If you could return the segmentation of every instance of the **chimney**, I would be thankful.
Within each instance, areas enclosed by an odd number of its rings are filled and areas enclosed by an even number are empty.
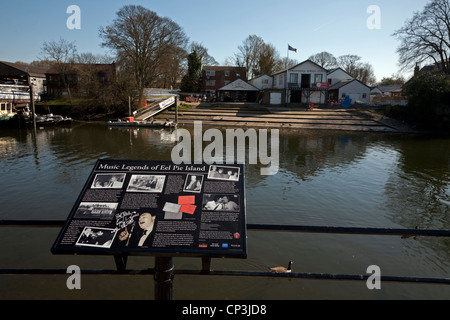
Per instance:
[[[414,76],[415,76],[419,73],[420,69],[419,65],[417,62],[416,65],[414,69]]]

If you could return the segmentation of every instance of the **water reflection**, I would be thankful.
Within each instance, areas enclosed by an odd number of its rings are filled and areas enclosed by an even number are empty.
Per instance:
[[[444,139],[436,139],[432,141],[419,138],[406,140],[402,139],[398,143],[398,147],[401,152],[397,165],[397,174],[391,176],[385,187],[385,192],[388,197],[387,205],[392,212],[391,217],[394,221],[408,228],[418,227],[425,229],[450,229],[450,154],[449,141]]]
[[[249,223],[261,223],[369,227],[394,227],[434,229],[450,229],[450,140],[386,134],[298,130],[280,130],[280,170],[275,176],[261,176],[261,165],[246,165],[246,187],[247,219]],[[177,143],[170,131],[162,129],[138,129],[110,128],[102,124],[82,124],[67,128],[48,128],[36,131],[0,130],[0,153],[2,184],[0,219],[66,219],[97,159],[104,158],[150,160],[170,160],[172,149]],[[364,272],[368,264],[381,263],[388,274],[435,276],[447,275],[450,270],[449,259],[450,239],[411,238],[405,239],[385,237],[381,239],[347,237],[285,234],[273,242],[274,234],[249,233],[250,258],[245,261],[221,262],[225,269],[235,269],[237,264],[242,269],[260,270],[268,264],[284,264],[292,257],[296,262],[297,271],[322,272]],[[308,286],[308,292],[323,290],[328,286]],[[233,288],[242,289],[237,280]],[[356,271],[354,256],[359,258]],[[291,295],[298,291],[293,284]],[[52,243],[54,238],[40,241]],[[268,283],[257,288],[264,290]],[[256,146],[246,146],[247,160],[248,149]],[[193,127],[184,127],[192,132]]]

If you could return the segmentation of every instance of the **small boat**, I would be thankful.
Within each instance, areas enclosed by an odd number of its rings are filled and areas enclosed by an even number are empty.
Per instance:
[[[120,119],[116,120],[112,120],[108,121],[108,125],[110,126],[127,127],[133,127],[138,125],[138,122],[136,121],[123,121]]]
[[[50,119],[54,121],[56,125],[67,125],[72,123],[73,121],[73,119],[69,117],[64,117],[60,115],[56,115],[51,114],[47,115],[47,119]]]
[[[17,113],[13,111],[13,108],[12,103],[6,102],[4,103],[0,103],[0,121],[7,121],[13,118],[16,114]]]
[[[42,126],[63,125],[69,125],[72,123],[73,119],[69,117],[64,117],[60,115],[54,115],[50,113],[51,114],[43,115],[36,115],[36,125]],[[32,124],[32,120],[31,119],[30,124]]]
[[[176,122],[172,121],[160,122],[153,121],[149,122],[145,121],[123,121],[120,119],[116,120],[112,120],[108,121],[108,125],[110,126],[121,127],[162,127],[173,128],[177,126]]]

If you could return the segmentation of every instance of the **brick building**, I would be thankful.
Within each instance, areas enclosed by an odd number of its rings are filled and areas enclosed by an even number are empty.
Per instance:
[[[214,95],[218,89],[223,87],[229,84],[238,79],[247,80],[247,73],[245,67],[218,66],[205,66],[202,70],[203,91],[208,95]]]

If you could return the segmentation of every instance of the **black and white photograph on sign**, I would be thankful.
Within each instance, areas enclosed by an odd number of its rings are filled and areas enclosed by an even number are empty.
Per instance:
[[[164,186],[165,176],[161,175],[132,175],[127,189],[128,192],[142,192],[161,193]]]
[[[125,178],[126,174],[125,173],[121,174],[117,173],[115,174],[97,174],[92,184],[91,188],[94,189],[103,189],[112,188],[110,189],[122,188]]]
[[[119,231],[119,234],[116,240],[118,246],[125,247],[135,248],[142,247],[148,247],[151,245],[152,233],[155,224],[156,216],[149,212],[146,212],[139,215],[138,219],[132,225],[125,228]]]
[[[186,178],[185,184],[183,190],[183,191],[187,192],[191,192],[200,193],[203,181],[203,175],[188,174]]]
[[[93,247],[110,248],[112,244],[117,231],[116,229],[112,229],[92,227],[85,227],[77,241],[75,245]]]
[[[75,214],[75,218],[89,219],[94,218],[107,219],[112,219],[118,207],[118,203],[96,202],[81,202]]]
[[[228,195],[208,194],[204,194],[203,197],[203,207],[202,205],[203,210],[212,211],[231,211],[235,212],[239,211],[239,195]]]
[[[214,165],[210,167],[208,174],[208,179],[224,180],[233,181],[239,181],[240,168],[226,166],[222,166]]]

